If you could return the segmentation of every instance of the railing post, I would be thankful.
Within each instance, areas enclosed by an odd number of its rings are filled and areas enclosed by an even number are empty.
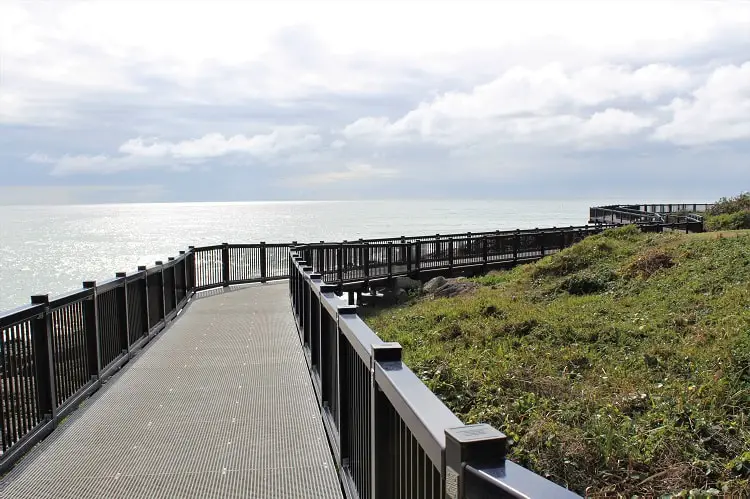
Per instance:
[[[83,288],[91,290],[91,295],[83,301],[83,306],[84,328],[86,340],[86,346],[88,365],[88,373],[90,378],[97,377],[101,374],[101,360],[99,344],[99,332],[97,310],[96,281],[83,281]]]
[[[357,242],[358,246],[355,249],[355,255],[356,253],[355,259],[357,260],[354,266],[357,267],[362,267],[364,271],[365,259],[365,240],[360,237]]]
[[[357,311],[357,306],[343,306],[339,305],[333,321],[335,325],[334,345],[331,345],[335,352],[336,365],[331,367],[335,379],[333,390],[336,394],[337,402],[338,407],[334,416],[340,437],[340,445],[339,449],[342,463],[351,456],[344,454],[349,447],[349,428],[351,423],[348,411],[343,409],[349,406],[352,402],[349,398],[349,387],[355,381],[345,375],[346,349],[341,348],[341,342],[340,323],[343,316],[349,316],[356,315]],[[323,355],[321,347],[321,356]],[[321,358],[321,366],[323,361]]]
[[[488,262],[488,239],[486,235],[482,235],[482,264],[483,262],[482,268],[482,272],[485,273],[487,272]]]
[[[189,288],[188,290],[189,284],[188,276],[189,270],[188,271],[189,263],[189,258],[186,254],[186,251],[182,250],[178,252],[180,256],[183,257],[183,275],[184,291],[185,295],[184,299],[187,299],[189,296]]]
[[[393,252],[394,246],[392,241],[387,242],[387,267],[388,279],[391,279],[393,275]]]
[[[518,255],[520,247],[520,230],[516,228],[516,231],[514,235],[513,244],[513,259],[514,263],[518,263]]]
[[[228,243],[222,243],[222,275],[223,287],[228,287],[230,278],[230,261],[229,248]]]
[[[303,340],[303,344],[309,344],[312,331],[311,323],[312,295],[313,294],[312,285],[306,277],[313,273],[313,268],[310,261],[302,267],[303,275],[302,274],[303,290],[303,294],[302,298],[303,304],[303,327],[304,335]],[[304,341],[307,338],[307,342]]]
[[[56,395],[53,352],[51,315],[49,309],[49,298],[47,294],[31,296],[31,303],[37,305],[44,305],[42,312],[33,319],[31,324],[33,345],[35,357],[35,374],[37,390],[39,417],[44,418],[50,418],[52,422],[56,421]]]
[[[322,246],[318,248],[317,247],[318,255],[318,268],[315,270],[322,275],[324,274],[325,270],[325,252],[323,247]],[[323,243],[322,240],[321,243]]]
[[[343,276],[344,254],[344,247],[343,243],[340,243],[337,248],[337,269],[338,281],[339,285],[343,285]]]
[[[418,277],[420,272],[421,266],[422,246],[422,242],[421,240],[417,240],[415,244],[415,266],[417,277]]]
[[[195,282],[196,270],[195,266],[197,262],[195,256],[195,247],[192,245],[188,247],[188,260],[186,263],[186,293],[189,294],[193,293],[196,285]]]
[[[129,352],[129,332],[128,309],[126,272],[117,272],[115,277],[122,280],[122,286],[116,288],[116,304],[118,313],[121,337],[120,335],[120,347],[122,352]]]
[[[545,255],[545,233],[543,230],[541,231],[537,228],[539,240],[541,256],[543,258]]]
[[[151,328],[150,320],[149,305],[150,300],[149,297],[149,292],[148,277],[146,273],[147,267],[145,266],[138,266],[137,270],[143,274],[144,285],[143,304],[142,302],[143,323],[146,327],[147,336]]]
[[[405,256],[406,260],[407,274],[410,275],[412,271],[413,262],[412,251],[412,247],[404,241],[402,250]]]
[[[370,272],[370,267],[369,263],[370,257],[370,250],[369,243],[362,243],[361,249],[362,248],[361,252],[363,260],[364,270],[364,276],[365,286],[367,286],[369,282]]]
[[[267,281],[267,251],[266,244],[263,240],[260,243],[260,274],[261,282],[264,283]]]
[[[166,322],[167,309],[166,304],[165,289],[165,285],[163,261],[156,261],[155,266],[159,267],[159,278],[160,293],[162,304],[162,311],[160,319]]]
[[[435,259],[440,260],[442,259],[441,253],[441,249],[440,234],[436,234],[435,239]]]
[[[168,257],[168,261],[171,265],[172,271],[172,283],[171,281],[172,288],[171,290],[173,298],[174,304],[174,308],[171,312],[176,312],[178,303],[176,267],[174,263],[175,259],[174,257]],[[167,314],[166,307],[165,310],[165,318]]]
[[[487,424],[474,424],[445,430],[445,496],[454,499],[472,499],[482,497],[471,494],[471,490],[467,487],[465,469],[468,464],[474,467],[499,468],[505,465],[506,445],[506,436],[498,430]]]
[[[451,236],[448,240],[448,263],[450,271],[452,272],[454,265],[454,240]]]
[[[375,381],[375,367],[377,363],[401,363],[402,357],[402,348],[400,343],[371,344],[370,381],[371,385],[370,416],[370,429],[371,447],[370,466],[372,494],[372,499],[390,499],[395,477],[389,476],[389,472],[393,458],[390,454],[390,448],[394,445],[393,436],[389,430],[391,425],[387,408],[388,404],[387,399]]]

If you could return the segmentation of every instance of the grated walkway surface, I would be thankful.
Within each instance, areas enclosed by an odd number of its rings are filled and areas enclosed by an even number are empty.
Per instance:
[[[313,389],[290,309],[286,283],[253,286],[194,300],[180,317],[59,427],[16,465],[0,483],[0,498],[231,498],[332,498],[343,497],[315,400]]]

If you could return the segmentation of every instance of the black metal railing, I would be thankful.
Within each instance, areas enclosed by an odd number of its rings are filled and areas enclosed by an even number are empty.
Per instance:
[[[400,360],[400,346],[384,344],[334,292],[349,284],[359,287],[400,276],[424,277],[467,270],[479,272],[536,260],[610,227],[599,224],[594,226],[372,239],[353,242],[302,244],[225,244],[195,248],[148,268],[141,265],[136,273],[117,273],[115,278],[104,282],[84,281],[82,289],[51,299],[46,295],[31,296],[31,304],[0,314],[0,474],[9,468],[25,451],[54,429],[57,423],[178,315],[196,291],[216,287],[289,278],[293,306],[327,431],[349,487],[363,497],[440,497],[452,488],[455,471],[467,488],[474,478],[460,469],[444,467],[446,434],[468,450],[473,445],[463,433],[445,433],[445,429],[462,425]],[[676,223],[638,223],[643,231],[692,230],[694,222]],[[528,471],[494,461],[507,476],[501,482],[507,485]],[[477,480],[494,483],[500,473],[482,465]],[[499,450],[505,445],[501,436],[493,432],[488,445]],[[290,248],[311,267],[304,268],[290,256]],[[475,431],[491,431],[482,426]]]
[[[600,224],[574,227],[508,231],[473,234],[443,235],[401,238],[384,242],[380,240],[362,240],[354,242],[305,244],[296,246],[300,254],[323,279],[326,283],[339,285],[339,290],[345,283],[370,284],[400,276],[423,277],[432,273],[445,273],[466,271],[485,272],[494,268],[506,267],[537,260],[572,245],[590,235],[597,234],[612,226]]]
[[[60,420],[101,385],[102,381],[129,360],[133,354],[165,327],[187,303],[196,291],[213,287],[289,278],[288,256],[290,244],[261,244],[226,244],[197,248],[192,247],[166,262],[157,261],[153,267],[140,266],[135,274],[117,273],[115,279],[100,283],[86,281],[81,289],[50,300],[48,295],[33,296],[31,305],[0,314],[0,473],[8,469],[27,449],[52,431]]]
[[[52,431],[61,420],[128,360],[140,348],[166,326],[188,302],[195,289],[193,275],[194,253],[181,252],[180,256],[150,268],[140,267],[134,274],[117,273],[115,278],[101,283],[84,281],[82,289],[51,299],[46,295],[31,296],[31,304],[0,315],[0,473],[4,472],[29,448]]]
[[[287,243],[275,244],[268,244],[262,242],[258,244],[226,244],[194,248],[190,248],[195,257],[195,286],[197,290],[207,289],[213,287],[259,282],[264,282],[288,278],[289,273],[288,262],[288,252],[291,245]]]
[[[289,293],[301,343],[308,363],[324,425],[347,497],[363,499],[400,498],[459,498],[463,499],[498,498],[573,498],[577,495],[505,459],[506,437],[487,424],[464,425],[420,379],[402,362],[400,344],[383,342],[358,316],[356,308],[335,295],[338,285],[325,282],[301,256],[310,247],[302,247],[289,255]]]
[[[708,212],[713,204],[677,204],[672,204],[659,204],[611,205],[589,208],[589,223],[628,224],[688,224],[686,230],[690,232],[703,232],[703,218],[702,213]]]

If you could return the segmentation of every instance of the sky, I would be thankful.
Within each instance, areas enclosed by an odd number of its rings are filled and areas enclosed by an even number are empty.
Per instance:
[[[750,189],[750,1],[706,1],[468,1],[232,1],[210,0],[30,1],[0,0],[0,204],[348,199],[532,199],[626,198],[635,201],[681,201],[704,202]]]

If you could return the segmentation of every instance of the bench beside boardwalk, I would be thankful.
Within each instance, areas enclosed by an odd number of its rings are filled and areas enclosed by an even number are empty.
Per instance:
[[[21,461],[0,481],[0,498],[199,497],[203,498],[342,497],[340,484],[320,417],[304,355],[289,306],[287,284],[253,285],[233,291],[198,295],[178,319],[153,342]]]

